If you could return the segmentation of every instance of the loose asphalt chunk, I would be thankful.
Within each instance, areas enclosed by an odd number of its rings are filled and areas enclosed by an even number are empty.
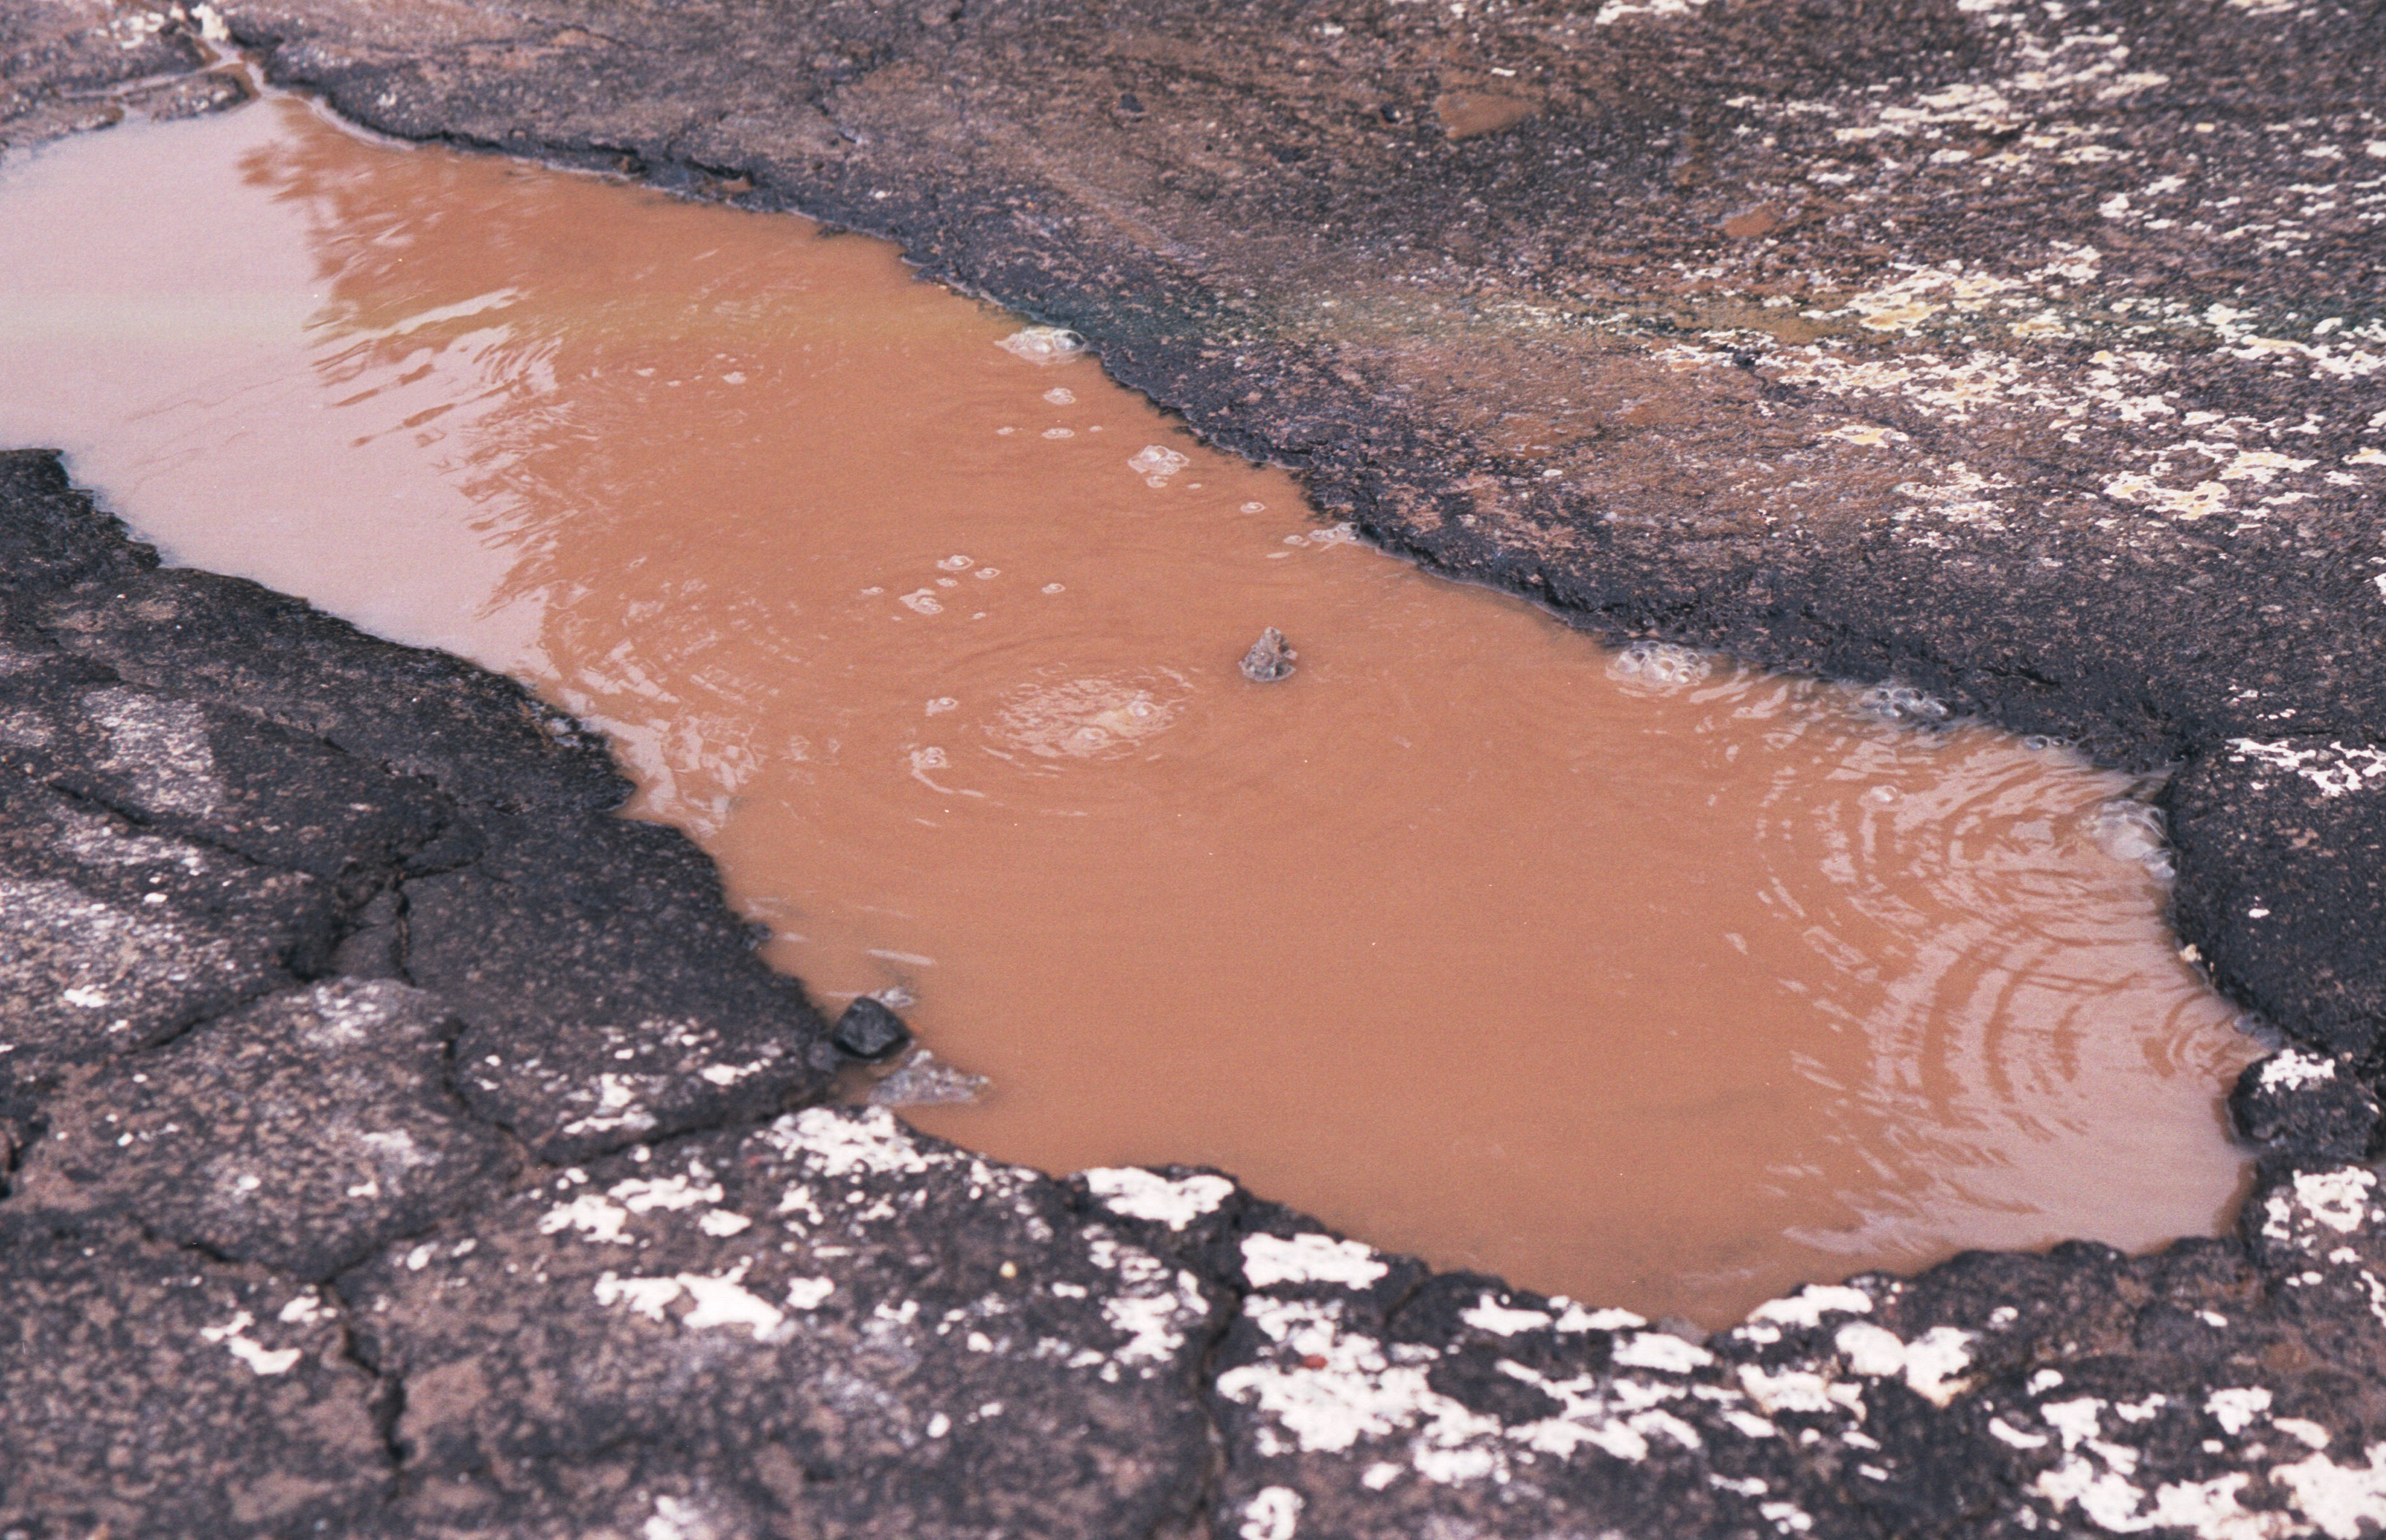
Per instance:
[[[458,1044],[458,1084],[467,1098],[554,1161],[582,1158],[645,1138],[758,1118],[824,1092],[835,1061],[825,1023],[794,980],[772,971],[756,953],[754,933],[725,908],[713,865],[677,830],[593,814],[525,819],[492,813],[480,821],[486,845],[473,863],[406,884],[408,976],[446,996],[471,1024]]]

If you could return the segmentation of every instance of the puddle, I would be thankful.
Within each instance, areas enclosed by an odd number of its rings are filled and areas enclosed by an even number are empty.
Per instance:
[[[768,953],[828,1001],[896,991],[938,1058],[993,1080],[984,1101],[910,1113],[928,1131],[1054,1171],[1120,1162],[1212,1162],[1368,1239],[1581,1297],[1715,1323],[1795,1282],[2078,1234],[2131,1246],[2212,1229],[2240,1182],[2216,1093],[2253,1049],[2169,947],[2123,780],[1986,730],[1922,731],[1876,720],[1887,703],[1655,648],[1612,656],[1518,602],[1431,580],[1308,520],[1287,478],[1209,455],[1055,339],[909,278],[885,246],[580,176],[367,142],[281,98],[207,122],[122,129],[58,145],[0,169],[0,442],[65,446],[75,472],[177,560],[255,577],[401,640],[448,647],[522,677],[612,733],[645,786],[635,811],[684,825],[721,859],[736,904],[777,931]],[[1253,684],[1237,664],[1271,625],[1299,654],[1289,679]]]

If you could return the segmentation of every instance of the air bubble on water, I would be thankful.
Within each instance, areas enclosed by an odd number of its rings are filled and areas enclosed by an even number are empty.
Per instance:
[[[875,596],[883,595],[885,591],[883,586],[872,586],[860,591],[860,596]]]
[[[1042,436],[1047,439],[1066,439],[1075,436],[1074,430],[1064,427],[1055,427],[1044,431]]]
[[[1714,659],[1708,654],[1677,645],[1651,641],[1630,643],[1610,661],[1607,671],[1612,678],[1664,692],[1693,685],[1712,673]]]
[[[2105,802],[2096,809],[2090,822],[2090,836],[2103,852],[2113,859],[2137,863],[2158,881],[2169,882],[2176,874],[2162,810],[2132,798],[2121,797]]]
[[[1036,326],[1023,329],[1000,340],[997,345],[1024,360],[1040,366],[1064,362],[1084,352],[1085,341],[1078,333],[1061,328]]]
[[[1015,427],[1010,426],[1004,426],[995,430],[997,436],[1010,436],[1014,434],[1017,431]]]
[[[1295,533],[1284,537],[1282,543],[1287,545],[1300,546],[1306,546],[1309,543],[1308,539],[1304,534]]]
[[[973,558],[968,556],[957,554],[939,560],[936,565],[941,570],[947,571],[959,571],[969,568],[973,565]]]
[[[1042,399],[1048,403],[1056,406],[1066,406],[1074,404],[1076,398],[1072,391],[1064,387],[1055,387],[1042,394]]]
[[[1918,688],[1892,682],[1885,682],[1864,690],[1856,696],[1855,708],[1859,714],[1885,722],[1904,723],[1934,723],[1945,721],[1952,714],[1948,705]]]
[[[984,567],[972,573],[974,578],[981,580],[990,580],[998,576],[1001,570],[992,567]]]
[[[940,578],[935,581],[937,587],[948,589],[959,587],[958,580],[950,578]]]
[[[747,377],[741,371],[733,371],[721,376],[722,382],[734,385],[745,383]]]
[[[1239,511],[1248,514],[1256,514],[1266,510],[1266,506],[1263,502],[1254,501],[1249,501],[1240,505]]]
[[[2075,746],[2073,740],[2063,737],[2041,734],[2028,734],[2021,738],[2022,747],[2033,752],[2065,751]]]
[[[934,779],[929,772],[947,769],[949,761],[941,747],[928,746],[912,749],[908,756],[910,778],[942,795],[984,796],[985,793],[944,785]],[[934,959],[919,958],[919,962],[929,963]]]
[[[1354,524],[1349,521],[1341,521],[1310,532],[1309,542],[1312,545],[1320,547],[1357,543],[1358,537]]]
[[[924,616],[932,616],[942,612],[943,607],[933,591],[924,588],[900,597],[899,602],[915,612]]]
[[[947,696],[940,696],[925,702],[925,713],[932,716],[955,709],[959,704],[957,698]]]
[[[1873,785],[1861,794],[1859,800],[1868,807],[1886,808],[1895,805],[1902,797],[1897,788],[1887,785]]]
[[[883,989],[872,992],[870,997],[874,998],[893,1008],[899,1010],[908,1008],[917,1004],[917,997],[911,991],[901,985],[891,985]]]
[[[1189,457],[1162,445],[1147,444],[1126,461],[1128,468],[1146,477],[1148,484],[1163,485],[1165,479],[1184,470],[1189,463]]]
[[[1047,583],[1041,588],[1040,592],[1046,595],[1057,595],[1065,591],[1065,585],[1057,582]]]

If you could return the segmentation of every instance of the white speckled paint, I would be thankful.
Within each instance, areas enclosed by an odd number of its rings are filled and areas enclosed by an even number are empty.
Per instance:
[[[1127,1217],[1163,1223],[1179,1232],[1195,1220],[1216,1210],[1234,1191],[1234,1183],[1218,1176],[1200,1174],[1172,1180],[1138,1168],[1099,1168],[1080,1173],[1089,1192],[1109,1209]]]
[[[1389,1267],[1374,1249],[1359,1242],[1337,1240],[1322,1233],[1303,1233],[1288,1238],[1256,1233],[1245,1237],[1241,1246],[1244,1273],[1251,1287],[1262,1289],[1287,1284],[1323,1283],[1363,1289],[1384,1278]]]

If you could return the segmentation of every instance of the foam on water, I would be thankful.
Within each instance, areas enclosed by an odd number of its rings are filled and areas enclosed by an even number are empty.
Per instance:
[[[2134,797],[2120,797],[2102,805],[2096,814],[2092,832],[2100,848],[2115,860],[2138,862],[2157,881],[2167,883],[2176,876],[2162,810]]]
[[[1162,445],[1147,444],[1127,460],[1128,467],[1145,477],[1147,484],[1157,488],[1165,486],[1169,479],[1184,470],[1190,462],[1187,455]]]
[[[1714,660],[1713,656],[1673,644],[1643,641],[1629,644],[1615,654],[1607,664],[1610,677],[1658,691],[1669,691],[1687,687],[1706,679],[1713,670]]]
[[[1942,701],[1917,688],[1891,682],[1861,690],[1856,695],[1856,708],[1881,720],[1894,722],[1935,723],[1946,721],[1951,716],[1951,708]]]
[[[998,344],[1020,358],[1038,365],[1061,364],[1085,351],[1085,340],[1076,333],[1064,329],[1043,326],[1032,326],[1019,330],[1000,339]]]

